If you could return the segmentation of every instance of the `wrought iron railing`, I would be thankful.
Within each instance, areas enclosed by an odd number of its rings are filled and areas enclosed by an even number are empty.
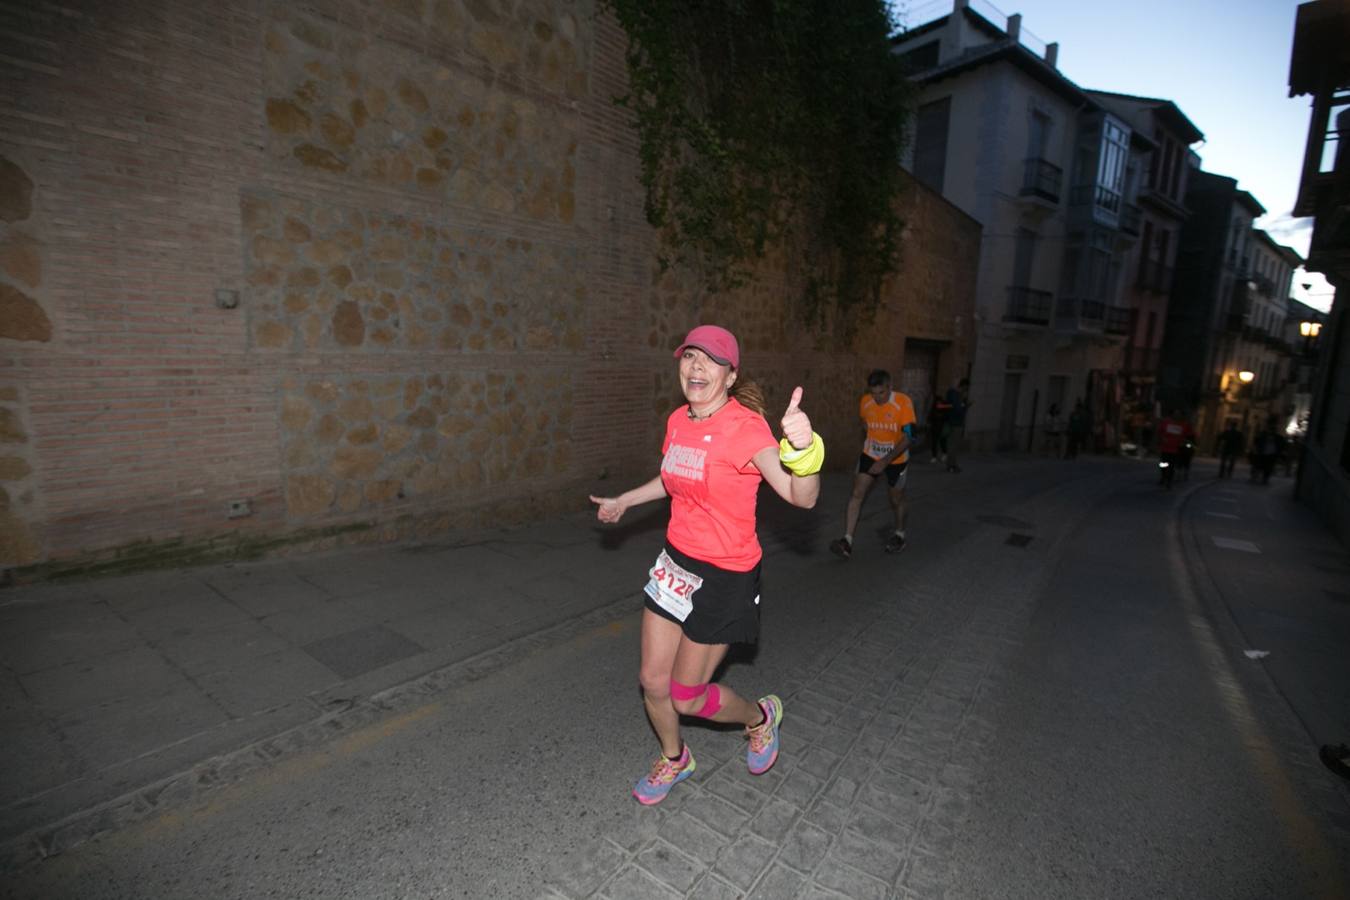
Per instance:
[[[1003,320],[1007,322],[1041,325],[1049,325],[1052,295],[1049,291],[1039,290],[1024,286],[1008,286],[1008,301]]]
[[[1021,192],[1022,196],[1036,196],[1057,204],[1060,198],[1062,178],[1062,170],[1057,166],[1041,158],[1027,158],[1024,163],[1024,178]]]

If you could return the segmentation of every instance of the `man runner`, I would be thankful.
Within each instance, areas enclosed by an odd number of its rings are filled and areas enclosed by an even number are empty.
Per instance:
[[[854,533],[863,504],[879,476],[884,474],[889,485],[888,498],[895,515],[895,530],[886,543],[886,552],[894,553],[904,550],[906,509],[904,490],[907,478],[908,452],[916,422],[915,412],[911,399],[903,393],[893,390],[890,374],[883,370],[874,370],[867,378],[868,391],[860,400],[859,412],[866,434],[851,496],[847,505],[845,535],[830,544],[830,551],[845,559],[851,557]]]

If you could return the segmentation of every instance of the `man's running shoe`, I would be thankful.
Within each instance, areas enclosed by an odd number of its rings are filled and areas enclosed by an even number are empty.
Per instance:
[[[892,533],[885,546],[886,553],[898,553],[904,549],[906,545],[906,539],[902,536],[896,533]]]
[[[650,773],[639,780],[633,790],[634,797],[641,803],[648,806],[657,804],[663,801],[674,785],[687,778],[697,767],[689,747],[686,743],[678,760],[673,761],[668,759],[663,755],[659,756]]]
[[[747,728],[749,743],[747,754],[748,767],[751,774],[759,775],[768,771],[776,761],[779,749],[779,738],[778,731],[783,715],[783,704],[776,695],[769,695],[757,701],[764,714],[765,722],[761,725]]]
[[[848,559],[851,555],[852,549],[851,542],[844,538],[840,538],[830,543],[829,548],[834,554],[844,559]]]

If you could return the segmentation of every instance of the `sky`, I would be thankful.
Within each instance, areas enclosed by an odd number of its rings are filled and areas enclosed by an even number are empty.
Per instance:
[[[1304,256],[1308,251],[1312,221],[1289,216],[1297,194],[1310,114],[1310,97],[1288,97],[1288,73],[1297,0],[1133,0],[1112,4],[1064,0],[971,0],[972,8],[983,14],[990,6],[1004,16],[1021,12],[1025,44],[1058,42],[1058,70],[1081,87],[1172,100],[1205,136],[1205,141],[1192,147],[1201,157],[1203,170],[1234,178],[1269,211],[1255,225]],[[893,5],[902,23],[912,27],[949,13],[952,0],[896,0]],[[1320,274],[1298,271],[1294,278],[1294,297],[1320,309],[1329,309],[1333,290]]]

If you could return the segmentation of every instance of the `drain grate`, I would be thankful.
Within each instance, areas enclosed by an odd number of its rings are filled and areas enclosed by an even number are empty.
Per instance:
[[[1011,529],[1029,529],[1034,527],[1033,523],[1010,516],[990,514],[982,514],[975,517],[976,521],[981,523],[1010,528]]]
[[[1032,535],[1013,532],[1009,535],[1004,544],[1023,548],[1030,544],[1033,539]]]

